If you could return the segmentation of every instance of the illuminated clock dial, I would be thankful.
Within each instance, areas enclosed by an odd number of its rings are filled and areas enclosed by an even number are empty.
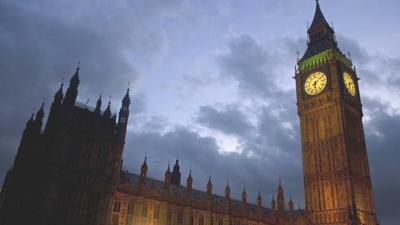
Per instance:
[[[316,95],[322,92],[325,88],[327,84],[327,76],[322,72],[316,72],[312,74],[306,79],[304,87],[305,90],[308,95]]]
[[[343,77],[344,83],[346,88],[348,92],[351,96],[355,96],[356,94],[356,86],[354,81],[352,77],[349,73],[345,72],[344,71]]]

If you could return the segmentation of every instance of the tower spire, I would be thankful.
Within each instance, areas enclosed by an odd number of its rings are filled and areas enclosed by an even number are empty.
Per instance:
[[[177,157],[175,164],[173,168],[172,177],[172,184],[179,186],[180,186],[181,182],[181,176],[179,162],[178,158]]]
[[[225,199],[230,199],[230,189],[229,184],[229,180],[228,178],[225,190]]]
[[[164,184],[167,189],[170,185],[171,181],[171,174],[170,167],[170,163],[168,163],[168,167],[165,173],[165,179]]]
[[[326,50],[333,48],[337,48],[337,44],[335,38],[334,31],[325,18],[324,14],[323,14],[320,6],[319,1],[316,1],[316,7],[314,17],[310,27],[308,27],[308,47],[305,53],[300,62],[304,60],[320,53]]]
[[[143,184],[145,183],[145,180],[147,176],[147,172],[148,168],[147,163],[147,156],[145,156],[144,161],[141,167],[140,179],[140,183]]]
[[[44,115],[44,102],[43,102],[40,108],[36,114],[36,121],[38,121],[42,122]]]
[[[108,105],[106,109],[103,114],[104,117],[109,118],[111,117],[111,107],[110,109],[111,105],[110,107],[111,102],[109,100]]]
[[[122,105],[119,112],[118,122],[119,126],[121,126],[122,129],[126,129],[127,123],[128,123],[129,113],[130,99],[129,95],[130,89],[128,88],[124,97],[122,100]]]
[[[102,97],[102,95],[100,94],[98,99],[96,103],[95,113],[98,114],[102,113],[101,112]]]
[[[62,82],[59,89],[56,93],[54,97],[54,103],[59,104],[61,104],[62,100],[64,96],[63,95],[63,87],[64,83]]]
[[[312,28],[321,24],[328,25],[330,27],[325,18],[320,7],[319,1],[317,0],[316,3],[316,8],[314,18],[309,29],[313,29]]]
[[[208,180],[207,187],[207,195],[209,199],[211,199],[212,193],[212,188],[211,175],[210,175]]]
[[[191,173],[193,172],[190,170],[187,180],[187,192],[191,194],[192,190],[193,179]]]
[[[70,84],[67,90],[64,102],[69,105],[73,105],[75,104],[78,93],[78,89],[79,83],[80,82],[79,75],[80,66],[78,63],[78,67],[76,69],[75,73],[70,80]]]

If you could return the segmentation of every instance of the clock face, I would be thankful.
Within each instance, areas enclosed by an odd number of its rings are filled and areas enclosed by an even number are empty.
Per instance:
[[[356,94],[356,86],[352,77],[349,73],[345,72],[344,71],[343,77],[344,83],[346,88],[348,92],[351,96],[355,96]]]
[[[304,87],[305,91],[308,95],[316,95],[322,92],[325,88],[327,84],[327,76],[322,72],[316,72],[312,74],[306,79]]]

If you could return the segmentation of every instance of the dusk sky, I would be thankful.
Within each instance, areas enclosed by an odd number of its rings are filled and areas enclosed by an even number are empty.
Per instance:
[[[129,83],[132,103],[123,168],[137,173],[147,153],[150,177],[162,179],[169,161],[173,163],[179,156],[183,184],[191,168],[196,189],[205,190],[208,176],[212,176],[215,192],[222,194],[228,178],[231,185],[232,195],[238,199],[245,184],[251,202],[255,202],[258,189],[264,197],[264,205],[268,206],[281,178],[287,200],[291,195],[296,206],[304,207],[304,199],[299,124],[296,107],[294,73],[298,51],[302,56],[306,47],[307,23],[312,21],[315,9],[315,0],[213,0],[167,0],[84,0],[80,1],[54,0],[27,1],[0,0],[0,181],[11,166],[26,122],[44,101],[47,114],[55,93],[64,78],[66,87],[80,60],[80,83],[78,101],[94,105],[100,93],[105,103],[111,98],[113,112],[117,112]],[[340,48],[351,57],[360,78],[360,91],[364,108],[364,126],[378,217],[382,225],[398,225],[400,208],[400,151],[400,44],[400,1],[393,0],[320,0],[321,6],[327,20],[332,21]]]

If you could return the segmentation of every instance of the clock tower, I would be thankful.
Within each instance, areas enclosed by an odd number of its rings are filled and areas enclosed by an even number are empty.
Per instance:
[[[377,225],[375,208],[362,121],[363,114],[358,85],[358,77],[350,59],[340,51],[337,45],[333,28],[326,21],[317,0],[316,12],[312,23],[308,31],[308,47],[304,55],[298,62],[295,76],[297,93],[297,104],[300,120],[306,207],[309,223],[315,225]]]

